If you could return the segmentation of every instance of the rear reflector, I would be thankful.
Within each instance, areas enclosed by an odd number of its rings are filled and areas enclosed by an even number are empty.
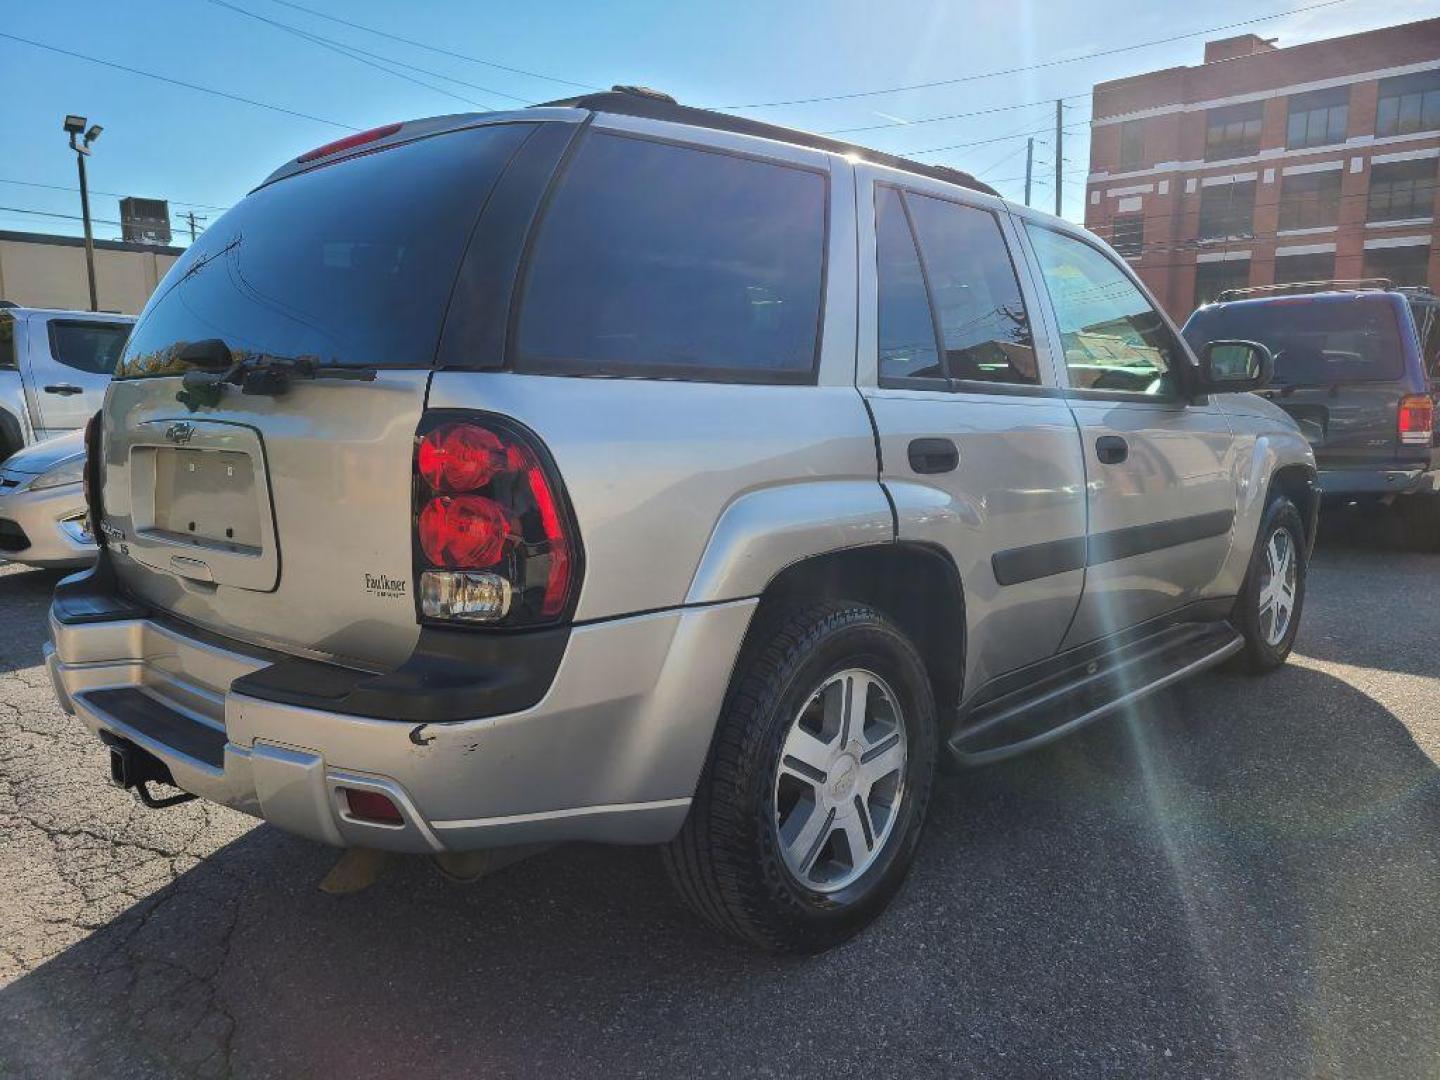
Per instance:
[[[298,157],[298,163],[304,163],[385,138],[401,129],[402,123],[393,123],[354,134],[323,145]]]
[[[378,791],[354,789],[346,787],[341,789],[344,793],[348,810],[351,816],[359,820],[391,825],[399,825],[405,822],[399,810],[388,796]]]
[[[1428,395],[1408,395],[1400,400],[1397,415],[1397,428],[1400,442],[1406,445],[1431,446],[1434,422],[1434,400]]]

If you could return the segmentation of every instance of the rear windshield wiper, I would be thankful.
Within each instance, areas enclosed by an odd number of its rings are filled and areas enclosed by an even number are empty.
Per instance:
[[[207,339],[189,344],[181,353],[180,360],[199,366],[199,370],[188,370],[181,380],[185,391],[200,404],[214,404],[226,385],[235,385],[246,395],[276,396],[286,394],[295,380],[332,379],[354,381],[375,381],[377,368],[321,361],[310,356],[288,357],[264,353],[241,353],[237,357],[221,339]]]

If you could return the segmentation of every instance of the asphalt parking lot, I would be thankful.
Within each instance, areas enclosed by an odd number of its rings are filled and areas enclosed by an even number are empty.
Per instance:
[[[39,657],[51,574],[0,567],[0,1076],[180,1076],[959,1076],[1440,1077],[1440,556],[1408,552],[1356,524],[1331,530],[1317,555],[1295,660],[1266,680],[1213,672],[1046,752],[942,781],[916,871],[888,915],[858,940],[818,959],[771,959],[732,945],[694,924],[672,897],[652,851],[555,848],[472,886],[452,885],[423,860],[401,860],[369,891],[335,897],[317,889],[336,853],[198,802],[156,813],[107,786],[103,751],[55,706]]]

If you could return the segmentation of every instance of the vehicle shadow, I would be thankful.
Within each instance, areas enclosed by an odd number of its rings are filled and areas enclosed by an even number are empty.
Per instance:
[[[698,925],[673,899],[653,851],[572,846],[553,849],[468,888],[447,883],[423,860],[401,860],[370,890],[339,898],[316,890],[335,853],[261,825],[0,991],[0,1071],[29,1074],[313,1076],[978,1075],[1433,1076],[1440,1067],[1440,792],[1436,768],[1395,716],[1342,681],[1298,664],[1262,680],[1210,674],[1047,751],[940,781],[916,871],[885,917],[855,941],[818,958],[773,958],[733,944]]]

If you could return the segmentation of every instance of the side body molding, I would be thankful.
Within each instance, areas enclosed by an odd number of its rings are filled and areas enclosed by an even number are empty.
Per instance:
[[[859,546],[888,543],[895,539],[893,515],[881,485],[873,480],[821,480],[788,484],[751,491],[734,500],[721,515],[694,574],[685,600],[686,604],[701,604],[759,595],[774,576],[788,566],[807,557]]]

